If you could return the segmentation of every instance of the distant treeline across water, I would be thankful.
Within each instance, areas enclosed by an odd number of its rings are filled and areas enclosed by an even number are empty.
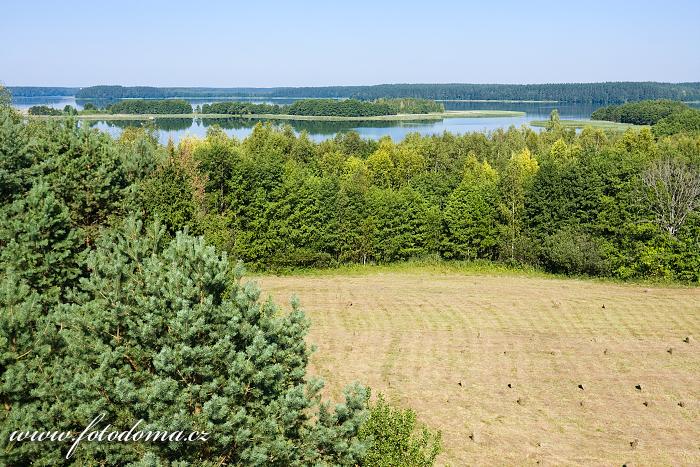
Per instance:
[[[442,100],[497,100],[554,101],[576,103],[618,103],[651,99],[668,99],[686,101],[700,101],[700,82],[687,83],[625,82],[595,83],[525,84],[386,84],[367,86],[287,87],[263,88],[235,88],[115,86],[94,86],[82,88],[58,87],[8,87],[15,97],[58,96],[62,95],[85,99],[106,99],[149,98],[160,99],[180,97],[191,98],[222,97],[297,98],[352,98],[362,100],[373,100],[383,98],[412,98]]]

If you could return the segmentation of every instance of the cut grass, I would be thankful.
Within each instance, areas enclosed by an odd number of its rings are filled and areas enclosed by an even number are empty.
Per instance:
[[[328,276],[363,276],[381,273],[430,274],[445,274],[449,273],[469,275],[478,274],[485,274],[493,276],[512,276],[551,279],[583,280],[591,282],[613,284],[624,286],[660,286],[668,288],[684,288],[695,287],[695,285],[664,278],[643,278],[621,279],[615,277],[597,276],[575,276],[551,273],[531,266],[510,265],[505,263],[486,260],[463,261],[426,257],[394,262],[385,264],[361,264],[353,263],[324,268],[299,268],[255,270],[250,272],[257,276],[305,276],[309,277]]]
[[[463,111],[448,111],[437,113],[415,114],[403,114],[383,116],[363,117],[314,116],[268,114],[250,114],[242,115],[220,114],[83,114],[72,117],[77,119],[90,121],[99,120],[109,121],[118,120],[150,120],[180,118],[216,119],[234,118],[278,120],[315,121],[407,121],[438,120],[446,118],[482,118],[515,117],[524,116],[526,112],[494,110],[465,110]],[[31,116],[37,118],[52,119],[71,118],[67,116]]]
[[[327,380],[326,394],[338,400],[344,385],[359,380],[401,405],[414,408],[423,422],[442,431],[446,449],[438,461],[443,465],[591,464],[700,465],[700,384],[700,344],[700,289],[639,286],[545,277],[444,270],[406,266],[405,270],[394,268],[280,277],[264,276],[258,278],[264,294],[271,294],[278,303],[286,303],[296,293],[312,322],[309,341],[319,347],[311,362],[311,373]]]
[[[622,131],[632,128],[639,129],[646,126],[595,120],[568,120],[564,119],[559,121],[563,128],[574,128],[579,129],[589,127],[605,130]],[[546,127],[550,121],[547,120],[536,120],[529,123],[532,127]]]

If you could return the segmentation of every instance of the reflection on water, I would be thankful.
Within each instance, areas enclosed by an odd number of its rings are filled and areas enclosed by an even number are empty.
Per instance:
[[[13,97],[12,102],[13,106],[21,110],[26,110],[30,107],[38,105],[44,105],[58,109],[63,109],[66,105],[70,105],[81,111],[87,103],[91,103],[99,108],[105,107],[121,100],[122,99],[77,99],[73,96],[40,96],[38,97]],[[223,97],[221,98],[189,98],[184,100],[189,102],[194,106],[225,101],[240,101],[260,103],[284,105],[292,103],[299,99],[289,98],[262,99],[260,98],[239,98]]]
[[[562,119],[588,119],[593,111],[601,106],[593,104],[580,104],[509,102],[463,102],[445,101],[446,110],[512,110],[526,112],[526,116],[514,117],[482,118],[454,118],[424,121],[343,121],[337,122],[298,120],[273,120],[274,125],[290,125],[297,134],[305,130],[315,142],[334,137],[338,132],[356,131],[364,138],[378,139],[384,136],[389,136],[396,141],[402,140],[407,135],[415,132],[425,135],[440,134],[446,131],[457,134],[478,131],[491,131],[512,126],[519,127],[527,124],[531,121],[547,119],[552,109],[558,109]],[[204,137],[209,127],[215,124],[220,126],[229,136],[234,136],[240,139],[251,133],[253,127],[262,120],[236,118],[214,119],[157,119],[146,121],[140,120],[95,121],[83,123],[110,133],[114,136],[118,136],[124,128],[131,126],[154,125],[159,131],[159,140],[165,144],[170,138],[175,142],[186,136]],[[88,101],[100,106],[108,105],[111,101],[101,100],[77,100],[72,96],[58,97],[14,98],[13,105],[21,109],[26,109],[34,105],[45,105],[62,109],[66,104],[81,109]],[[194,105],[198,105],[225,100],[250,101],[281,104],[293,103],[295,99],[250,99],[232,98],[226,99],[207,98],[203,99],[186,99]],[[700,103],[691,105],[700,108]]]
[[[114,120],[84,121],[83,123],[91,127],[108,131],[111,134],[117,134],[125,128],[130,127],[151,126],[162,132],[173,132],[184,131],[191,127],[193,123],[192,118],[160,118],[151,120]]]
[[[363,138],[378,139],[387,135],[398,142],[411,133],[419,133],[423,135],[440,134],[444,132],[459,134],[476,131],[490,131],[500,128],[525,125],[532,117],[503,117],[501,118],[451,118],[439,120],[411,121],[342,121],[272,120],[273,125],[279,126],[290,125],[296,133],[306,132],[312,140],[317,141],[333,138],[337,133],[355,131]],[[84,121],[84,123],[117,137],[125,127],[154,126],[158,131],[160,141],[164,144],[170,139],[177,143],[181,139],[188,136],[205,137],[208,129],[215,124],[221,127],[226,134],[242,139],[249,135],[257,123],[267,121],[262,119],[235,118],[213,119],[159,119],[147,120]]]

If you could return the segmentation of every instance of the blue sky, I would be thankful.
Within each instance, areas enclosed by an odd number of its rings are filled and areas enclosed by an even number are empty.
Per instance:
[[[640,80],[671,81],[700,81],[700,1],[558,1],[380,1],[246,1],[78,1],[66,2],[26,0],[0,5],[0,81],[6,85],[38,85],[81,86],[99,84],[174,86],[269,86],[336,85],[411,82],[535,83]]]

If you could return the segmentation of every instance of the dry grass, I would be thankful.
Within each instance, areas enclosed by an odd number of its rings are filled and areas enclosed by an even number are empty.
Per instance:
[[[270,294],[280,303],[288,303],[290,295],[297,294],[313,323],[309,340],[318,346],[311,372],[326,379],[329,396],[340,397],[342,387],[356,379],[387,395],[392,402],[414,408],[423,422],[442,431],[446,449],[439,463],[453,465],[623,465],[700,465],[700,343],[700,289],[648,287],[533,277],[424,273],[415,272],[258,278],[264,294]]]

